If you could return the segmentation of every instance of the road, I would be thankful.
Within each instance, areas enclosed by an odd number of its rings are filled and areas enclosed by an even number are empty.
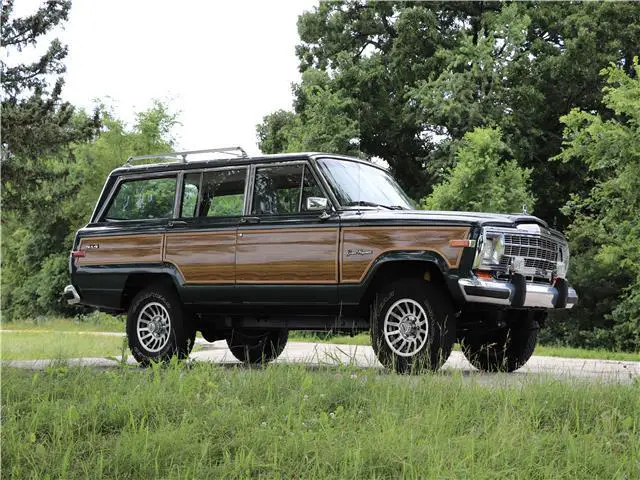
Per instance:
[[[460,352],[454,351],[443,367],[444,373],[462,372],[465,377],[484,383],[494,383],[504,381],[508,383],[528,381],[533,378],[586,379],[597,381],[620,383],[630,383],[640,380],[640,362],[562,358],[556,357],[533,356],[525,366],[513,374],[485,374],[478,372],[471,366]],[[304,342],[289,342],[277,363],[290,363],[317,366],[353,365],[359,367],[382,368],[376,359],[371,347]],[[224,341],[208,343],[198,338],[196,342],[202,349],[191,354],[191,360],[230,364],[237,363],[227,348]],[[69,359],[68,364],[101,367],[110,367],[118,364],[118,360],[105,358]],[[3,361],[1,365],[35,369],[44,368],[52,362],[48,360],[21,360],[19,361]],[[129,357],[126,363],[135,364],[133,358]]]

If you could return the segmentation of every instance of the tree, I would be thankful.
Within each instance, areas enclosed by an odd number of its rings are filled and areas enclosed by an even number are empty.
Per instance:
[[[612,348],[633,351],[640,350],[640,148],[640,66],[636,57],[632,72],[614,64],[602,72],[606,82],[603,101],[607,114],[599,115],[575,109],[561,119],[565,126],[563,151],[555,159],[565,162],[581,161],[586,164],[594,184],[588,196],[573,195],[564,209],[573,221],[568,231],[572,249],[571,277],[581,297],[578,306],[554,324],[551,334],[568,343],[580,346]]]
[[[53,39],[47,50],[37,61],[30,64],[9,65],[3,61],[1,67],[3,96],[1,125],[2,139],[0,158],[2,169],[2,201],[5,212],[24,212],[39,207],[42,196],[37,192],[42,182],[63,178],[66,172],[63,168],[51,169],[47,159],[58,154],[73,142],[85,141],[95,135],[99,126],[99,118],[97,113],[90,117],[75,111],[74,107],[61,99],[63,80],[61,76],[65,71],[63,61],[69,50],[57,39]],[[0,38],[2,49],[20,51],[36,44],[40,38],[67,19],[72,2],[65,0],[48,0],[32,15],[22,18],[12,18],[14,0],[6,0],[2,5],[1,17],[3,26]],[[54,84],[50,86],[50,77],[56,77]]]
[[[284,153],[289,151],[289,147],[291,140],[292,131],[295,127],[297,120],[295,113],[281,109],[264,117],[262,123],[257,126],[258,145],[261,151],[266,154]]]
[[[383,2],[340,1],[323,3],[298,19],[300,42],[296,49],[302,72],[325,77],[324,93],[317,101],[337,102],[335,96],[348,107],[341,110],[341,121],[354,123],[359,153],[365,157],[382,157],[408,193],[416,199],[427,195],[454,163],[457,146],[466,133],[477,127],[499,127],[513,158],[521,167],[531,169],[531,186],[537,200],[536,214],[563,229],[569,220],[559,211],[573,193],[584,195],[592,188],[586,166],[579,161],[548,163],[549,158],[560,153],[563,127],[559,119],[575,107],[605,115],[599,71],[613,61],[630,74],[630,58],[639,53],[640,9],[636,3],[584,2],[568,3],[544,2]],[[303,82],[295,89],[294,114],[287,123],[298,125],[303,136],[310,125],[303,120],[309,108]]]
[[[423,208],[435,210],[454,210],[488,212],[520,212],[524,206],[531,212],[535,201],[529,190],[531,170],[521,169],[513,159],[508,158],[508,148],[502,140],[500,129],[478,128],[465,135],[456,153],[457,164],[449,172],[444,182],[436,186],[431,195],[423,200]]]
[[[359,138],[358,122],[354,119],[356,115],[354,101],[342,91],[334,91],[329,87],[330,79],[325,73],[317,70],[307,70],[303,75],[302,83],[296,87],[299,116],[292,112],[281,110],[264,117],[263,123],[257,126],[260,150],[266,153],[273,153],[303,151],[317,151],[359,155],[358,143],[353,141]]]
[[[22,211],[20,215],[3,213],[2,271],[2,311],[5,319],[31,317],[53,313],[68,313],[72,312],[61,297],[61,291],[68,282],[68,256],[76,230],[82,227],[89,219],[108,173],[113,169],[122,165],[129,155],[153,153],[172,150],[171,129],[176,122],[175,116],[162,104],[156,103],[152,108],[137,115],[137,122],[132,128],[128,128],[111,114],[106,107],[100,107],[103,130],[95,141],[75,143],[68,146],[73,162],[64,154],[47,159],[43,164],[50,171],[50,176],[41,180],[38,190],[40,201],[39,208]],[[59,172],[64,172],[65,180],[63,184],[55,180]]]

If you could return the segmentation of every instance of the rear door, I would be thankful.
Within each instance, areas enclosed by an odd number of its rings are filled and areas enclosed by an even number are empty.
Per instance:
[[[245,193],[249,169],[247,166],[235,166],[197,171],[186,171],[181,178],[179,214],[170,222],[165,241],[164,261],[175,266],[184,281],[183,300],[187,303],[193,303],[201,305],[219,305],[232,303],[234,299],[236,242],[237,228],[245,207]]]
[[[327,198],[310,164],[304,161],[275,164],[254,165],[251,169],[251,184],[248,204],[238,230],[236,257],[236,277],[238,297],[244,304],[293,306],[300,305],[314,305],[318,307],[334,307],[337,303],[339,225],[337,216],[331,216],[317,209],[318,199]]]

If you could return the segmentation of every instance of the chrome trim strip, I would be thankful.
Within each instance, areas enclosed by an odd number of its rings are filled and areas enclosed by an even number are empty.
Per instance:
[[[71,294],[73,298],[69,299],[67,299],[68,304],[71,305],[78,304],[80,301],[80,297],[75,288],[73,285],[67,285],[64,289],[63,294],[66,298],[68,293],[70,293]]]
[[[524,305],[526,307],[541,307],[551,309],[553,309],[559,294],[558,290],[554,287],[550,285],[545,285],[527,284]]]
[[[471,302],[509,306],[515,293],[515,287],[511,284],[507,282],[495,280],[485,280],[477,278],[465,278],[457,280],[466,302]],[[558,289],[550,285],[527,283],[524,303],[523,307],[554,309],[559,293]],[[480,287],[497,293],[508,291],[510,296],[505,299],[496,298],[479,295],[471,295],[466,293],[465,287]],[[571,286],[568,290],[568,296],[566,309],[572,308],[578,302],[578,296],[575,290]]]
[[[467,302],[472,302],[493,304],[507,306],[511,306],[511,301],[515,293],[515,287],[507,282],[503,282],[484,280],[477,278],[465,278],[457,280],[464,297]],[[509,292],[508,298],[497,298],[472,295],[467,294],[465,290],[467,286],[472,287],[470,286],[489,289],[496,292]]]

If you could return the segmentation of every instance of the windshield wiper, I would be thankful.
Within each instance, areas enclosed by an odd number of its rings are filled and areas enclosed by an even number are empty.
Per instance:
[[[347,204],[346,206],[361,206],[380,207],[391,210],[404,210],[404,207],[403,207],[399,205],[394,205],[390,206],[388,205],[380,204],[373,202],[365,201],[359,200],[361,201],[354,201]]]

